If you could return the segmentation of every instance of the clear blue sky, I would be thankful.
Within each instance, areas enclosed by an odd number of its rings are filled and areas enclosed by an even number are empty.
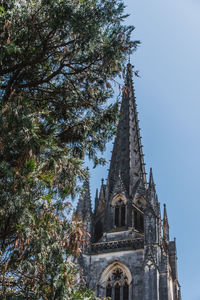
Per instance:
[[[127,22],[136,27],[133,38],[141,41],[141,45],[131,59],[132,64],[139,70],[141,78],[135,80],[135,86],[143,145],[147,173],[152,166],[158,197],[162,207],[166,202],[170,229],[171,239],[177,237],[179,280],[182,287],[182,300],[200,300],[200,231],[200,178],[199,174],[200,168],[200,50],[200,0],[125,0],[126,10],[130,15]],[[99,168],[91,172],[91,190],[94,199],[95,188],[100,186],[100,177],[107,177],[108,166]],[[110,158],[111,145],[107,146],[106,159]]]

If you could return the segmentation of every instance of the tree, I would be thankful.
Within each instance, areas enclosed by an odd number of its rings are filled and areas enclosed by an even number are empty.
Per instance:
[[[72,262],[71,257],[80,253],[86,235],[84,225],[78,220],[70,221],[66,216],[71,204],[65,198],[75,195],[79,187],[78,182],[87,176],[87,170],[83,168],[84,156],[88,155],[97,164],[103,162],[97,155],[98,150],[103,151],[106,142],[112,137],[118,114],[118,103],[108,105],[107,101],[114,94],[110,83],[123,69],[127,55],[136,48],[138,42],[129,38],[134,27],[122,25],[126,17],[123,13],[124,4],[118,0],[9,0],[0,2],[0,104],[1,108],[0,117],[0,241],[1,284],[0,294],[3,299],[81,299],[86,292],[77,281],[78,271]]]

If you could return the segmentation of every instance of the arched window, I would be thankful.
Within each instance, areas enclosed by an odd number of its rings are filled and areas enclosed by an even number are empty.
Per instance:
[[[144,232],[144,210],[146,203],[144,199],[142,198],[138,198],[134,200],[133,209],[133,214],[134,228],[141,232]]]
[[[145,231],[144,230],[144,220],[143,213],[136,208],[134,208],[134,228],[141,232]]]
[[[116,266],[110,273],[110,275],[107,280],[106,285],[106,297],[110,297],[113,300],[129,300],[129,287],[128,278],[125,271],[121,268],[118,266]]]
[[[126,205],[122,199],[120,199],[115,203],[114,208],[114,218],[115,222],[114,224],[118,229],[118,227],[122,227],[126,225]]]

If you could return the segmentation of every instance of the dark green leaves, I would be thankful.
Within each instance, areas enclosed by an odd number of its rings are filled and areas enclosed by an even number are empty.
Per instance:
[[[113,96],[112,80],[123,70],[127,55],[136,48],[137,42],[131,41],[130,37],[133,27],[123,25],[124,16],[123,12],[124,4],[117,0],[31,0],[8,0],[1,3],[0,10],[0,138],[0,272],[0,296],[16,299],[82,299],[90,295],[77,284],[75,287],[77,272],[68,257],[79,254],[85,239],[84,225],[79,221],[70,221],[68,205],[66,205],[65,198],[70,196],[74,197],[79,188],[78,183],[87,176],[87,170],[82,167],[86,155],[94,161],[94,165],[106,162],[96,154],[104,149],[106,142],[112,138],[118,116],[118,104],[107,105],[108,99]]]

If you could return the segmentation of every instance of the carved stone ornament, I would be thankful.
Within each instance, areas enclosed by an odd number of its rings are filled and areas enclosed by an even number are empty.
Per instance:
[[[124,185],[122,180],[121,177],[120,173],[119,173],[116,181],[114,185],[113,191],[111,195],[111,199],[115,197],[118,194],[123,194],[125,197],[126,193],[125,185]]]
[[[145,250],[145,256],[144,265],[145,269],[147,266],[149,269],[156,268],[158,269],[158,266],[156,256],[154,252],[154,250],[153,246],[149,245]]]

